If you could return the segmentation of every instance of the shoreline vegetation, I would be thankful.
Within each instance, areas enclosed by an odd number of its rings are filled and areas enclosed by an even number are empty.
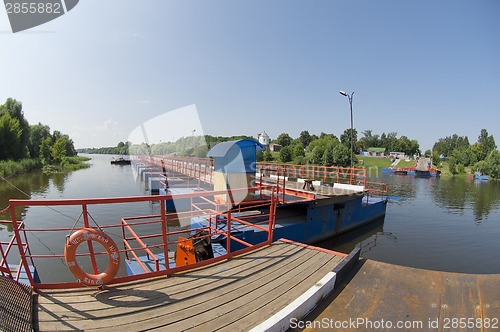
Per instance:
[[[23,174],[35,170],[41,169],[47,173],[72,171],[90,166],[84,162],[89,159],[87,158],[78,156],[72,139],[67,135],[57,130],[51,132],[50,127],[41,123],[30,125],[25,116],[21,102],[9,97],[4,104],[0,104],[0,176],[5,177],[9,177]]]
[[[0,176],[7,178],[20,175],[37,170],[41,170],[45,173],[52,173],[69,172],[90,167],[90,165],[85,161],[92,160],[89,157],[75,156],[65,157],[59,165],[44,165],[39,158],[27,158],[15,161],[11,160],[4,161],[0,161]]]

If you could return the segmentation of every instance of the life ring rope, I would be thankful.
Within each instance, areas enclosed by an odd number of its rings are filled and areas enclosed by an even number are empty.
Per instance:
[[[67,238],[64,250],[64,258],[69,269],[79,282],[88,286],[100,286],[109,283],[114,277],[118,271],[120,266],[120,254],[116,243],[102,231],[91,228],[82,228],[72,234]],[[108,264],[104,272],[97,274],[90,274],[84,271],[78,264],[76,260],[76,252],[80,244],[87,241],[94,241],[102,245],[106,250],[108,257]]]

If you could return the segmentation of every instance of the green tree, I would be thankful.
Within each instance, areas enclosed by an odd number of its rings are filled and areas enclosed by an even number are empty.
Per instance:
[[[473,172],[479,172],[482,174],[488,174],[489,172],[489,165],[486,160],[481,160],[483,161],[478,161],[473,167]]]
[[[21,130],[21,134],[19,138],[19,145],[14,152],[13,159],[19,159],[23,158],[28,155],[28,150],[29,130],[30,130],[28,121],[25,119],[24,114],[22,108],[22,103],[12,98],[8,98],[4,104],[0,106],[0,116],[6,113],[10,115],[13,118],[17,119],[19,123],[19,127]]]
[[[66,156],[66,141],[64,137],[59,137],[55,142],[52,147],[51,153],[52,161],[55,164],[60,164],[65,156]]]
[[[338,166],[345,167],[346,167],[350,166],[351,160],[351,156],[352,156],[350,148],[347,147],[343,144],[339,144],[333,148],[333,154],[334,164]],[[356,161],[353,157],[353,163],[356,163]]]
[[[289,146],[284,146],[280,151],[280,160],[284,163],[286,163],[292,161],[292,148]]]
[[[75,147],[74,149],[74,144],[72,138],[71,140],[67,134],[65,134],[60,137],[63,139],[65,146],[65,156],[76,156],[77,154]]]
[[[313,148],[311,156],[309,160],[309,163],[312,164],[321,165],[322,163],[322,156],[324,152],[324,149],[323,151],[317,146]]]
[[[454,175],[458,174],[457,163],[456,159],[453,156],[449,158],[449,168],[450,172]]]
[[[326,148],[322,157],[322,164],[326,166],[330,166],[334,164],[334,154],[333,152],[334,146],[332,145]]]
[[[22,130],[18,120],[10,115],[9,113],[4,112],[0,117],[0,160],[13,159],[19,159],[20,157],[19,150],[23,149],[22,148],[21,138],[22,134]]]
[[[289,146],[292,142],[292,138],[288,135],[290,134],[285,133],[281,133],[277,138],[274,143],[278,144],[284,147]]]
[[[374,135],[372,134],[372,130],[366,130],[362,132],[363,136],[358,142],[357,148],[363,151],[367,151],[369,147],[381,147],[382,145],[382,141],[379,137],[379,135]]]
[[[257,152],[256,150],[256,161],[259,162],[264,161],[264,154],[262,150],[258,150]]]
[[[305,156],[305,153],[304,148],[301,142],[299,141],[298,143],[293,146],[293,150],[292,154],[294,159]]]
[[[437,151],[433,151],[431,155],[432,161],[435,166],[439,168],[441,167],[441,159],[439,153]]]
[[[498,179],[500,179],[500,152],[497,150],[493,150],[489,155],[486,161],[487,165],[487,170],[488,170],[487,174],[493,178]]]
[[[495,150],[496,148],[497,147],[493,136],[489,136],[487,131],[486,129],[482,129],[480,134],[478,138],[478,154],[477,156],[478,160],[483,160],[487,158],[491,152]]]
[[[274,160],[273,155],[271,153],[269,149],[265,149],[267,150],[264,153],[264,161],[269,162],[275,161]]]
[[[40,147],[43,139],[50,136],[50,129],[48,125],[44,125],[39,122],[38,124],[30,126],[30,133],[28,147],[30,155],[33,159],[40,156]]]
[[[467,136],[459,136],[455,133],[454,135],[439,139],[433,146],[433,151],[437,151],[440,154],[442,154],[449,158],[454,150],[461,147],[467,148],[470,145]]]
[[[200,145],[194,149],[193,154],[195,157],[202,158],[206,157],[208,152],[208,149],[206,145]]]
[[[406,136],[402,135],[397,141],[396,146],[397,151],[404,152],[406,155],[411,156],[416,154],[419,153],[419,143],[415,140],[411,140]]]
[[[40,145],[40,157],[43,165],[47,165],[51,164],[52,160],[51,151],[52,153],[52,137],[48,136],[41,140],[42,141]]]
[[[476,162],[475,157],[476,156],[471,153],[471,148],[462,146],[452,151],[451,154],[454,158],[456,160],[457,164],[461,164],[465,166],[468,166]]]
[[[343,134],[341,134],[340,138],[340,142],[344,145],[350,149],[351,147],[351,131],[352,133],[353,147],[353,151],[356,151],[357,139],[357,131],[356,129],[352,129],[352,132],[350,128],[348,129],[346,129]]]
[[[397,132],[391,132],[386,135],[384,132],[381,136],[381,147],[385,147],[387,152],[393,152],[396,150],[397,140]]]
[[[304,148],[307,148],[311,141],[312,141],[312,137],[311,136],[307,130],[305,130],[300,133],[299,139],[302,144]]]
[[[335,136],[326,134],[328,135],[323,135],[323,137],[321,138],[317,138],[310,143],[308,147],[309,152],[310,151],[314,151],[312,150],[316,147],[320,148],[318,154],[321,154],[321,157],[324,153],[324,152],[328,146],[336,145],[339,144],[339,141]]]

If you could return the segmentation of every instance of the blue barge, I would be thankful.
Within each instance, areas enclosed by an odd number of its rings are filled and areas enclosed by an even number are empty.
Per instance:
[[[366,168],[345,168],[332,166],[299,165],[256,162],[256,151],[266,148],[252,139],[240,140],[220,143],[212,148],[207,155],[213,159],[155,157],[153,166],[161,165],[165,182],[160,184],[159,195],[165,197],[163,209],[177,214],[181,229],[186,228],[193,230],[209,230],[211,245],[215,256],[224,251],[234,252],[252,245],[257,245],[269,240],[276,241],[282,238],[301,243],[312,244],[336,236],[380,219],[385,216],[388,198],[383,196],[387,190],[387,184],[366,181]],[[195,193],[213,194],[215,205],[195,196]],[[208,206],[216,206],[210,212],[202,215],[192,216],[192,212],[202,210]],[[272,239],[268,239],[270,228],[261,226],[268,222],[272,214]],[[148,266],[154,262],[149,257],[145,256],[139,259]],[[135,274],[138,267],[129,265],[129,274]],[[166,264],[164,256],[159,255],[162,267]],[[175,178],[184,180],[176,183],[168,179]],[[173,254],[169,259],[169,265],[173,264]],[[227,233],[232,234],[228,241]],[[269,205],[273,197],[275,202]]]
[[[387,199],[379,197],[369,197],[360,192],[350,194],[341,194],[334,196],[327,196],[319,195],[314,199],[287,203],[276,208],[273,237],[273,241],[283,238],[298,242],[310,244],[334,237],[384,217],[386,212]],[[266,210],[253,210],[233,213],[230,226],[232,235],[248,243],[257,244],[266,240],[268,233],[262,230],[247,226],[246,222],[257,224],[261,221],[258,215],[268,215]],[[223,216],[217,219],[204,217],[192,218],[191,228],[215,227],[224,232],[227,230],[227,220]],[[212,241],[225,246],[227,238],[220,236],[212,238]],[[231,251],[243,248],[242,244],[236,241],[231,241]]]
[[[344,168],[332,166],[297,165],[256,162],[256,151],[266,149],[262,144],[250,139],[220,143],[213,147],[207,155],[212,158],[212,166],[199,166],[195,160],[185,159],[181,162],[169,163],[162,159],[161,163],[168,176],[179,177],[179,173],[197,174],[207,178],[207,174],[196,173],[197,169],[210,170],[211,190],[228,192],[217,196],[218,203],[227,205],[232,214],[231,233],[242,241],[252,244],[262,243],[268,232],[251,227],[247,223],[257,224],[269,214],[268,208],[253,208],[249,210],[246,206],[271,195],[269,187],[275,188],[279,199],[275,212],[273,240],[283,238],[294,241],[311,244],[343,233],[384,217],[386,212],[387,200],[383,195],[388,190],[385,184],[366,181],[366,168]],[[160,190],[160,194],[173,194],[173,199],[166,202],[166,210],[173,211],[188,212],[193,201],[185,199],[175,199],[176,194],[192,193],[193,188],[171,186]],[[191,228],[217,228],[223,231],[227,231],[226,217],[217,214],[191,218]],[[232,189],[246,188],[267,188],[259,193],[253,192],[231,194]],[[220,235],[214,235],[211,240],[226,246],[226,240]],[[237,241],[231,241],[231,251],[240,249],[244,245]]]

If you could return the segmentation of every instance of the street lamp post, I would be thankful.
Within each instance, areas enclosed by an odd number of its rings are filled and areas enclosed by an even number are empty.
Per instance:
[[[350,93],[352,94],[350,95],[344,91],[339,91],[340,94],[344,96],[348,97],[349,102],[350,106],[350,111],[351,129],[351,133],[350,137],[351,145],[351,168],[353,168],[353,120],[352,101],[354,92]]]

